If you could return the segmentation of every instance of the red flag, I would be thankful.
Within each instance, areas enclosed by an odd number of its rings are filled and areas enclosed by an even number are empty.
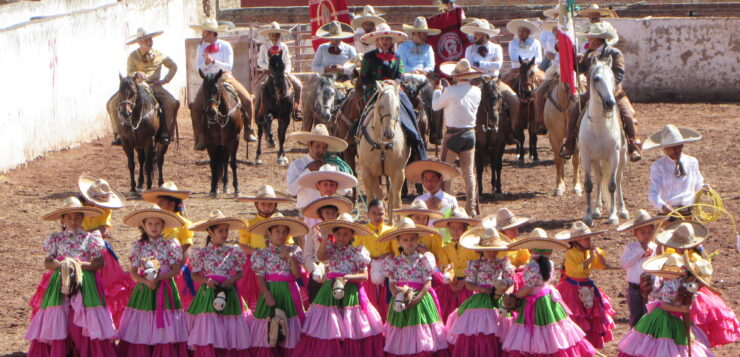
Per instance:
[[[464,56],[464,52],[469,43],[467,35],[460,31],[463,17],[463,9],[459,7],[443,13],[427,17],[428,28],[441,29],[441,34],[436,36],[429,36],[427,42],[435,51],[435,70],[437,70],[440,64],[444,62],[458,60]]]
[[[347,5],[347,0],[309,0],[309,8],[311,24],[312,42],[315,51],[321,43],[322,44],[329,41],[321,39],[315,37],[316,31],[322,26],[332,21],[339,21],[350,25],[350,18]],[[353,43],[353,38],[343,40],[348,43]]]
[[[575,50],[571,38],[559,30],[558,33],[557,44],[560,62],[560,77],[562,82],[570,86],[570,95],[575,95],[577,92],[576,82],[574,70],[575,66]]]

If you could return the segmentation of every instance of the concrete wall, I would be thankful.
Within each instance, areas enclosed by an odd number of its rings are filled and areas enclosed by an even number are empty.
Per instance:
[[[104,104],[118,88],[118,74],[125,72],[126,57],[135,47],[126,46],[125,41],[141,26],[150,29],[164,29],[165,33],[155,39],[154,47],[171,56],[182,68],[167,89],[184,100],[185,70],[185,55],[184,38],[196,35],[187,25],[201,21],[203,9],[200,0],[129,0],[89,10],[46,18],[0,30],[0,47],[13,50],[0,57],[0,68],[4,68],[3,75],[3,104],[0,108],[0,173],[38,157],[48,151],[62,149],[109,134],[111,130]]]
[[[25,1],[4,5],[0,9],[0,29],[28,21],[33,17],[48,16],[63,14],[75,11],[84,10],[114,3],[118,0],[44,0],[42,1]]]

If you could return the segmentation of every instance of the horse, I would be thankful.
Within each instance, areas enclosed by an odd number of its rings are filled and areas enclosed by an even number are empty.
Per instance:
[[[488,158],[491,169],[491,181],[492,189],[497,196],[501,195],[501,172],[503,164],[503,156],[506,144],[512,140],[513,132],[511,124],[511,116],[510,109],[503,97],[500,88],[498,79],[482,79],[481,98],[476,117],[476,129],[475,162],[479,196],[483,195],[483,188],[482,179],[486,158]]]
[[[361,86],[357,86],[347,94],[347,98],[341,103],[337,112],[333,117],[329,125],[327,125],[329,131],[335,136],[345,140],[348,144],[347,149],[341,153],[342,158],[352,169],[356,173],[357,142],[356,137],[358,127],[357,123],[360,119],[365,105],[363,97],[363,91]]]
[[[568,86],[560,81],[558,77],[555,77],[552,82],[558,85],[552,85],[549,90],[545,93],[544,121],[547,129],[548,137],[554,156],[554,160],[556,172],[556,186],[554,196],[563,196],[565,189],[565,165],[566,161],[558,154],[564,144],[564,140],[566,135],[567,111],[569,103],[569,90]],[[573,176],[573,191],[579,198],[582,194],[581,174],[579,170],[580,159],[577,152],[572,156]]]
[[[416,117],[420,135],[423,141],[427,142],[429,127],[429,119],[432,115],[432,111],[430,98],[425,98],[425,90],[430,84],[427,78],[416,75],[405,76],[402,82],[402,87],[409,99],[412,105]],[[405,182],[402,189],[402,197],[407,197],[408,193],[408,187]],[[415,185],[416,190],[419,195],[423,193],[423,187],[420,183]],[[417,153],[410,158],[410,162],[422,159]]]
[[[265,84],[262,89],[257,113],[258,143],[255,164],[262,164],[261,156],[262,152],[262,136],[264,132],[271,136],[272,118],[277,117],[279,121],[278,132],[279,147],[277,163],[281,166],[288,166],[288,160],[285,155],[284,145],[287,131],[293,112],[294,97],[295,93],[291,84],[285,74],[285,65],[280,55],[272,55],[268,62],[269,74]]]
[[[578,148],[584,171],[586,198],[586,207],[583,222],[589,225],[593,225],[592,218],[600,218],[602,191],[608,190],[610,197],[610,210],[608,223],[615,226],[620,222],[617,213],[619,209],[619,216],[625,219],[629,218],[623,199],[621,183],[623,170],[627,159],[626,140],[624,136],[614,94],[616,83],[611,67],[611,57],[606,60],[594,59],[589,72],[589,91],[590,97],[587,109],[582,118],[579,133]],[[595,202],[596,208],[592,209],[591,193],[596,188]],[[595,182],[591,179],[591,169],[595,174]]]
[[[358,149],[359,167],[363,184],[369,200],[383,197],[383,190],[381,184],[382,177],[387,176],[390,183],[387,194],[388,198],[388,208],[392,210],[401,207],[401,192],[405,177],[404,169],[410,157],[410,149],[407,143],[401,124],[401,106],[399,98],[400,84],[382,85],[376,82],[377,100],[372,111],[361,121]]]
[[[326,74],[319,77],[318,83],[316,89],[315,99],[311,108],[311,115],[304,120],[303,131],[310,131],[313,126],[320,123],[326,125],[329,129],[334,123],[333,118],[348,95],[348,90],[343,87],[338,87],[333,74]]]
[[[522,104],[519,114],[514,123],[514,130],[516,139],[520,142],[517,146],[517,151],[519,155],[518,161],[521,165],[525,161],[524,138],[524,128],[528,129],[529,139],[529,146],[528,151],[530,159],[534,161],[539,161],[537,150],[537,141],[535,115],[534,100],[533,93],[539,84],[539,80],[535,77],[535,58],[525,61],[520,58],[518,59],[520,64],[519,73],[514,82],[514,89]]]
[[[119,119],[114,121],[121,140],[123,150],[127,156],[130,175],[130,192],[135,193],[144,188],[144,176],[146,172],[146,189],[152,189],[152,170],[156,160],[158,172],[158,186],[164,184],[163,173],[164,156],[168,147],[168,143],[157,143],[155,137],[160,125],[160,118],[163,114],[153,94],[146,84],[139,83],[132,77],[124,77],[119,74],[118,106],[114,105],[115,101],[110,101],[107,107],[107,111],[111,117]],[[138,186],[135,176],[136,167],[134,159],[135,152],[137,154],[139,165]]]
[[[202,110],[203,126],[202,130],[205,134],[205,143],[210,160],[211,176],[211,185],[210,196],[216,198],[218,193],[217,186],[220,179],[223,183],[223,192],[228,194],[228,168],[230,165],[233,175],[233,186],[235,196],[239,193],[237,170],[237,156],[239,145],[239,134],[245,122],[249,120],[246,110],[246,106],[242,104],[234,91],[227,90],[226,85],[218,82],[224,72],[220,70],[215,74],[205,74],[199,70],[199,74],[203,80],[204,104]]]

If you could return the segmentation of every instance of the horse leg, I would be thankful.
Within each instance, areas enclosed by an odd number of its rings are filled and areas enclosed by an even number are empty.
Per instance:
[[[218,149],[210,146],[207,149],[210,160],[209,161],[210,166],[211,170],[211,183],[210,188],[209,197],[213,198],[217,197],[218,169]]]
[[[278,157],[277,161],[279,166],[288,166],[288,160],[285,156],[284,145],[286,138],[286,134],[290,120],[290,116],[287,116],[287,118],[284,117],[279,120],[278,134],[279,146]]]
[[[401,187],[405,181],[405,174],[403,170],[398,170],[395,176],[389,177],[390,181],[390,191],[392,192],[388,192],[389,205],[388,205],[391,210],[392,211],[401,207]],[[391,217],[391,222],[393,222],[395,218]]]
[[[137,190],[142,190],[144,186],[144,181],[145,165],[146,155],[144,147],[139,149],[137,149],[138,160],[139,164],[139,174],[138,179]]]
[[[258,132],[258,141],[255,159],[255,164],[257,165],[261,165],[262,163],[261,157],[262,151],[261,147],[262,145],[262,138],[264,131],[264,122],[260,123],[259,122],[257,126]]]
[[[222,186],[222,191],[224,194],[228,194],[230,190],[228,186],[229,170],[230,159],[231,151],[230,147],[226,146],[221,146],[220,150],[221,152],[221,166],[220,171]]]
[[[147,146],[147,150],[145,153],[145,157],[146,179],[146,186],[147,190],[151,188],[153,183],[152,181],[155,150],[153,139]]]
[[[565,189],[564,179],[565,173],[565,162],[558,154],[562,145],[562,138],[556,136],[553,129],[548,129],[548,139],[553,152],[554,161],[556,174],[555,178],[556,186],[554,193],[555,196],[563,196]],[[576,155],[572,158],[575,159]]]
[[[537,149],[537,141],[536,124],[535,119],[533,114],[534,110],[532,108],[532,115],[529,115],[528,120],[529,147],[530,160],[535,161],[539,161]]]
[[[502,178],[501,174],[503,165],[503,156],[505,149],[505,138],[499,146],[491,155],[492,165],[492,176],[495,176],[495,188],[496,196],[500,198],[502,195],[502,190],[501,186],[502,182]]]
[[[609,174],[608,189],[610,200],[610,208],[609,217],[607,223],[611,225],[616,225],[619,223],[619,219],[617,215],[617,203],[616,199],[617,181],[619,162],[619,152],[617,152],[612,154],[612,156],[607,165],[605,165],[604,172]]]
[[[157,147],[157,156],[156,154],[157,159],[156,164],[157,162],[158,176],[158,186],[161,187],[164,182],[163,175],[163,171],[164,157],[170,143],[165,143],[163,144],[158,144]]]
[[[485,162],[485,160],[482,154],[485,149],[485,142],[480,141],[476,140],[476,148],[475,146],[476,153],[475,157],[476,179],[479,184],[477,188],[479,197],[482,197],[483,193],[483,187],[482,180]],[[493,171],[492,173],[492,186],[493,184]]]
[[[267,135],[267,139],[268,147],[271,148],[275,148],[275,144],[274,137],[272,131],[272,122],[273,117],[271,114],[269,118],[270,119],[265,122],[265,130]]]
[[[239,136],[237,132],[237,136],[234,144],[231,149],[231,159],[230,164],[232,171],[233,177],[232,179],[235,197],[238,197],[239,192],[240,193],[238,181],[237,170],[238,162],[237,157],[239,145]]]
[[[582,178],[579,166],[580,166],[580,156],[577,150],[572,157],[573,177],[573,191],[578,197],[582,197]],[[556,157],[560,157],[558,156],[559,151],[554,153]],[[564,174],[565,168],[563,163],[563,172]]]
[[[585,181],[584,186],[586,195],[585,196],[585,202],[586,206],[585,211],[582,221],[589,226],[593,226],[592,210],[591,201],[594,184],[592,180],[591,173],[592,166],[590,161],[590,157],[582,152],[582,158],[584,173],[583,173]]]
[[[625,203],[623,197],[622,184],[624,168],[626,164],[627,160],[626,151],[622,148],[625,153],[620,156],[619,166],[617,171],[616,182],[616,189],[618,208],[618,213],[620,218],[626,219],[630,219],[629,213],[626,208]]]
[[[130,192],[137,192],[136,187],[135,172],[136,166],[134,158],[134,149],[132,144],[127,140],[122,140],[122,146],[125,153],[127,157],[127,161],[130,174]]]
[[[601,214],[603,202],[603,196],[607,190],[604,189],[605,182],[604,167],[602,163],[593,159],[592,164],[592,170],[594,173],[595,180],[594,185],[596,192],[593,205],[595,206],[592,216],[593,218],[597,218],[601,217]]]

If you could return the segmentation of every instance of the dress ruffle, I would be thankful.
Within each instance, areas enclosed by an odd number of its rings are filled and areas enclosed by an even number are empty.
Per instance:
[[[119,336],[122,341],[126,341],[130,344],[155,345],[161,344],[186,343],[188,339],[187,329],[185,323],[185,315],[183,311],[179,309],[175,310],[163,310],[164,320],[170,323],[163,328],[156,328],[156,312],[138,310],[133,308],[127,307],[122,317],[119,329]]]
[[[240,295],[245,301],[250,310],[254,310],[256,306],[259,296],[259,289],[257,276],[252,269],[251,259],[251,255],[246,257],[248,258],[242,268],[243,275],[241,279],[235,283]]]
[[[595,293],[594,300],[594,304],[591,308],[587,309],[579,297],[579,285],[573,284],[563,279],[556,287],[562,297],[563,301],[570,311],[569,317],[579,326],[593,346],[598,349],[603,348],[605,342],[610,342],[613,338],[612,331],[615,326],[613,319],[615,312],[611,305],[611,298],[599,289],[603,304],[603,306],[599,303]]]
[[[691,319],[708,337],[712,348],[715,347],[733,343],[740,337],[740,325],[734,312],[724,301],[721,297],[703,286],[702,286],[695,296],[690,312]]]
[[[409,355],[421,352],[433,352],[443,350],[447,350],[446,333],[444,325],[440,322],[424,325],[416,325],[399,328],[386,323],[386,340],[384,349],[387,353],[399,355]]]
[[[497,309],[466,309],[462,315],[458,315],[457,310],[453,311],[448,318],[446,326],[448,331],[447,334],[447,341],[451,344],[458,346],[458,340],[460,336],[494,335],[501,337],[502,333],[499,327],[500,323],[499,313]]]
[[[452,357],[467,357],[476,356],[497,357],[501,355],[501,345],[498,337],[492,334],[479,334],[475,335],[462,335],[458,336],[452,352]]]
[[[586,353],[582,355],[578,354],[572,356],[589,356],[595,353],[593,347],[588,341],[584,339],[585,335],[582,330],[569,319],[567,318],[545,326],[534,325],[531,335],[525,325],[520,323],[514,323],[506,334],[502,347],[505,352],[518,352],[522,354],[513,354],[512,356],[523,355],[551,355],[560,356],[558,353],[566,353],[561,356],[569,356],[568,351],[574,351]],[[511,355],[505,353],[505,357]]]
[[[203,313],[196,315],[192,315],[185,313],[189,336],[187,342],[189,348],[195,350],[200,347],[211,346],[216,349],[237,350],[245,350],[251,347],[251,337],[248,319],[252,316],[248,312],[241,316],[238,315],[226,316],[214,313]]]
[[[103,268],[98,271],[97,275],[99,276],[98,280],[102,285],[104,295],[106,304],[111,313],[115,326],[119,326],[120,319],[126,307],[133,289],[136,284],[130,276],[130,274],[122,269],[118,261],[110,254],[108,250],[104,250],[103,255],[105,264]]]
[[[652,336],[638,332],[633,329],[620,341],[619,346],[620,352],[619,357],[653,357],[658,356],[689,357],[687,346],[677,345],[671,338],[656,338]],[[711,357],[715,355],[703,344],[696,341],[692,341],[692,357]]]
[[[459,292],[453,292],[449,284],[444,284],[439,289],[435,289],[437,294],[440,306],[440,315],[446,322],[447,317],[464,302],[474,294],[464,286]],[[458,283],[465,284],[462,280]]]
[[[117,347],[116,356],[119,357],[138,357],[145,356],[168,357],[173,357],[188,356],[188,353],[186,343],[175,343],[151,345],[141,344],[134,344],[124,341],[120,341]]]
[[[268,343],[268,333],[269,319],[253,319],[251,327],[251,333],[252,337],[251,342],[251,346],[258,349],[263,348],[271,348]],[[298,317],[296,316],[288,318],[288,338],[278,345],[285,349],[294,349],[300,340],[301,332],[301,323]]]

